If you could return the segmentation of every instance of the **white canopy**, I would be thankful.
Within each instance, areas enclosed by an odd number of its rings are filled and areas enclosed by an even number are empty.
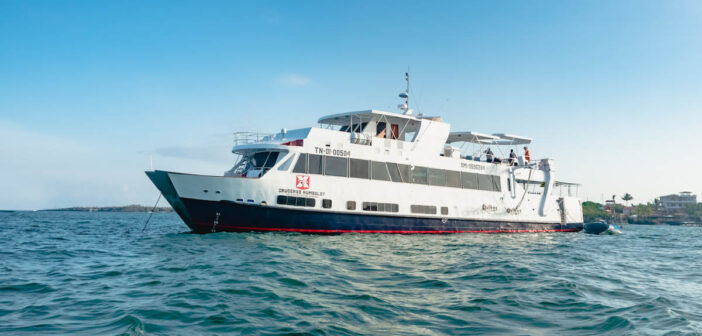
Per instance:
[[[375,117],[384,116],[389,119],[402,119],[417,120],[414,116],[376,110],[364,110],[362,111],[348,112],[323,116],[317,121],[322,124],[333,125],[349,125],[351,122],[368,121]]]
[[[500,133],[492,134],[492,135],[474,132],[451,132],[446,142],[446,143],[463,142],[478,144],[508,145],[526,145],[531,143],[532,139],[530,138],[515,135]]]
[[[531,143],[533,139],[526,137],[520,136],[502,133],[496,133],[492,135],[494,135],[509,143],[506,143],[508,145],[526,145]]]
[[[446,142],[447,143],[461,142],[476,143],[476,144],[491,143],[500,139],[499,137],[492,135],[467,131],[469,132],[451,132]]]

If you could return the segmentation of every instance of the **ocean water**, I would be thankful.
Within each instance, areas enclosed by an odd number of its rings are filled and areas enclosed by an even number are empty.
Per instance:
[[[444,335],[467,334],[544,335],[659,335],[702,334],[702,227],[677,227],[625,226],[621,235],[596,236],[579,233],[411,235],[348,234],[332,236],[268,233],[222,233],[199,235],[186,233],[187,228],[175,214],[155,214],[145,233],[141,232],[147,213],[15,212],[0,214],[0,335],[209,335],[232,334],[274,335],[295,334],[328,335]]]

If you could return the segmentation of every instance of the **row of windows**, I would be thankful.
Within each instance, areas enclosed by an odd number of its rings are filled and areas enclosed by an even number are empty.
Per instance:
[[[363,208],[361,208],[365,211],[390,212],[395,212],[395,213],[399,212],[399,205],[397,204],[387,203],[367,202],[363,202],[362,204]]]
[[[279,195],[277,198],[277,204],[284,205],[300,206],[309,207],[315,207],[315,199],[311,198],[298,197]]]
[[[388,162],[384,162],[310,154],[301,154],[293,169],[293,173],[315,174],[331,176],[359,178],[406,183],[425,184],[431,185],[501,192],[500,176],[489,175],[447,170],[415,166],[413,170],[407,165]]]
[[[315,199],[309,198],[289,196],[279,195],[277,198],[277,204],[284,205],[300,206],[311,207],[315,207]],[[399,212],[399,205],[392,203],[362,202],[362,211],[383,212],[391,212],[395,213]],[[421,214],[437,214],[437,206],[421,205],[411,205],[411,212]],[[322,199],[322,208],[331,208],[333,202],[329,199]],[[356,210],[356,201],[347,201],[347,210]],[[448,207],[441,207],[441,215],[448,215]]]

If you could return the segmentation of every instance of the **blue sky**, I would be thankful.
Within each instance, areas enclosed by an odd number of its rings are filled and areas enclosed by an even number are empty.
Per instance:
[[[393,1],[246,2],[221,1],[0,1],[0,209],[34,209],[81,205],[153,204],[158,194],[143,173],[153,154],[154,168],[219,175],[233,164],[230,152],[233,130],[275,131],[313,125],[320,115],[371,108],[395,111],[407,66],[411,66],[413,108],[428,115],[440,115],[455,129],[519,134],[534,137],[533,156],[555,158],[560,179],[584,183],[583,198],[599,201],[614,194],[633,193],[635,202],[683,190],[702,193],[700,142],[702,123],[702,2],[696,1]]]

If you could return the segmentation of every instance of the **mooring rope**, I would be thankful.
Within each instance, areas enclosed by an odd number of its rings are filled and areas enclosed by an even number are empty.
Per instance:
[[[162,193],[159,193],[159,195],[155,204],[152,209],[142,230],[142,232],[144,232],[155,210],[162,196]]]

